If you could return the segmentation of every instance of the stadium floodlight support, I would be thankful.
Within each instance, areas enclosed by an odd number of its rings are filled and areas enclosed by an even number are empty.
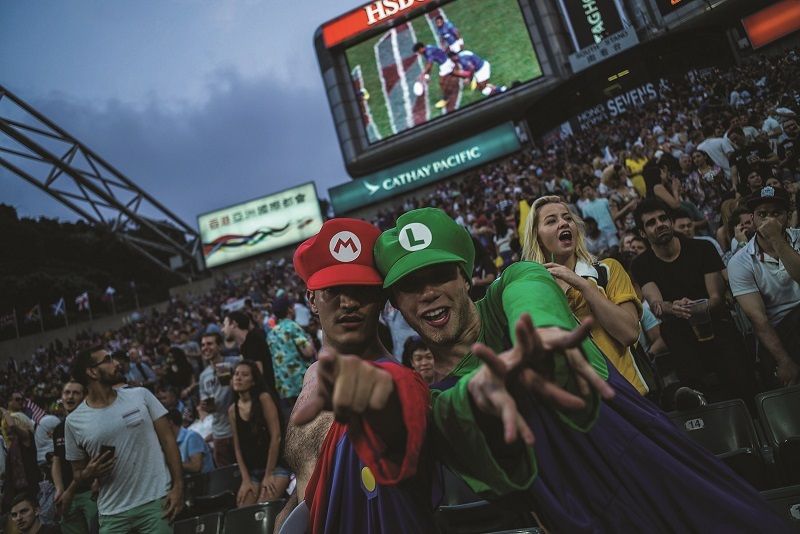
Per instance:
[[[163,269],[189,281],[203,269],[199,233],[115,168],[83,144],[0,84],[0,165],[50,195],[90,224],[107,226],[118,239]],[[132,234],[137,230],[143,230],[146,236]],[[185,269],[174,268],[169,264],[179,265]]]

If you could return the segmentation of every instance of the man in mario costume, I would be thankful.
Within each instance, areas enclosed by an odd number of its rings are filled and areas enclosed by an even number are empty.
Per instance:
[[[372,251],[380,230],[365,221],[354,219],[334,219],[326,222],[318,234],[300,245],[294,254],[294,268],[307,286],[307,299],[313,312],[319,316],[324,336],[319,358],[308,370],[287,431],[286,456],[297,477],[296,498],[287,507],[302,501],[283,526],[282,532],[343,533],[431,532],[435,530],[430,501],[430,472],[426,442],[429,394],[427,386],[414,371],[396,363],[377,336],[379,314],[386,301],[381,278],[374,266]]]

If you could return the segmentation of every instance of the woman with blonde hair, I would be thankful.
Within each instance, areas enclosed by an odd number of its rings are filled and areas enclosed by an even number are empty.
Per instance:
[[[630,347],[637,341],[639,334],[639,320],[643,309],[631,280],[620,263],[613,259],[605,259],[598,263],[586,249],[584,224],[580,217],[571,211],[566,203],[558,196],[543,196],[534,202],[526,219],[523,259],[543,264],[565,292],[571,309],[580,322],[590,315],[596,320],[591,332],[592,338],[608,359],[642,396],[649,391],[635,363]]]

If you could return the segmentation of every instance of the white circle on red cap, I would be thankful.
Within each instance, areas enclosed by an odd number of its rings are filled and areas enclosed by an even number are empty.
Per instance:
[[[398,238],[400,245],[405,249],[411,252],[426,249],[432,242],[432,234],[429,228],[425,224],[415,222],[407,224],[400,230]]]
[[[343,263],[348,263],[354,261],[360,256],[362,249],[361,242],[357,235],[349,231],[340,231],[331,238],[329,245],[329,250],[334,259]]]

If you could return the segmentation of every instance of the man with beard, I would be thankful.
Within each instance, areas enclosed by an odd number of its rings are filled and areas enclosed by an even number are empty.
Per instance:
[[[173,433],[165,416],[167,412],[154,395],[144,388],[123,388],[116,390],[111,386],[121,380],[120,369],[107,350],[100,346],[81,351],[75,358],[72,375],[87,389],[86,399],[67,417],[65,428],[66,457],[72,464],[74,479],[80,484],[97,478],[101,484],[97,503],[101,533],[131,532],[168,533],[172,531],[170,523],[183,507],[183,484],[180,457]]]
[[[800,229],[788,228],[789,195],[784,190],[767,186],[746,200],[746,206],[751,209],[756,235],[730,259],[728,266],[732,293],[746,314],[760,343],[760,361],[775,367],[774,372],[766,372],[767,384],[774,385],[773,375],[781,386],[797,383],[800,372],[800,274]]]
[[[669,208],[658,199],[645,199],[636,210],[635,215],[639,232],[650,242],[650,248],[633,261],[632,273],[653,313],[663,321],[662,335],[675,358],[677,374],[683,385],[700,390],[713,401],[737,398],[752,399],[756,391],[752,382],[752,362],[748,362],[744,353],[741,337],[733,324],[724,299],[724,281],[722,272],[725,268],[720,257],[711,244],[701,240],[689,239],[675,232]]]
[[[92,497],[92,480],[86,480],[79,482],[74,478],[71,464],[66,460],[65,437],[65,420],[55,428],[52,435],[54,451],[51,469],[52,477],[56,489],[55,502],[60,518],[60,526],[64,534],[88,533],[97,518],[97,506]],[[80,383],[74,380],[69,380],[63,385],[61,399],[62,404],[68,415],[73,412],[84,399],[84,388]]]
[[[11,508],[10,516],[18,534],[55,534],[63,532],[54,526],[47,526],[42,523],[39,516],[39,505],[35,497],[26,493],[21,493],[14,498]]]
[[[564,294],[543,266],[530,262],[513,263],[489,288],[484,299],[472,304],[468,291],[473,258],[469,234],[439,209],[425,208],[406,213],[377,240],[374,254],[393,302],[434,353],[439,395],[433,405],[433,419],[438,427],[446,428],[458,403],[441,405],[441,398],[478,384],[477,377],[499,377],[494,387],[513,391],[519,410],[537,439],[530,451],[535,456],[536,476],[514,499],[549,528],[564,532],[693,531],[718,530],[788,532],[788,528],[753,489],[687,436],[621,376],[586,335],[587,325],[577,326]],[[586,405],[577,410],[554,409],[538,394],[530,394],[547,378],[580,393]],[[450,454],[458,455],[467,443],[462,437],[442,432]],[[477,465],[465,462],[458,466],[462,475]],[[492,485],[480,487],[467,480],[474,488],[488,494]],[[604,399],[590,394],[589,383]],[[473,404],[480,408],[484,402],[478,396]],[[478,356],[491,365],[479,367]],[[609,377],[607,384],[598,375]]]

